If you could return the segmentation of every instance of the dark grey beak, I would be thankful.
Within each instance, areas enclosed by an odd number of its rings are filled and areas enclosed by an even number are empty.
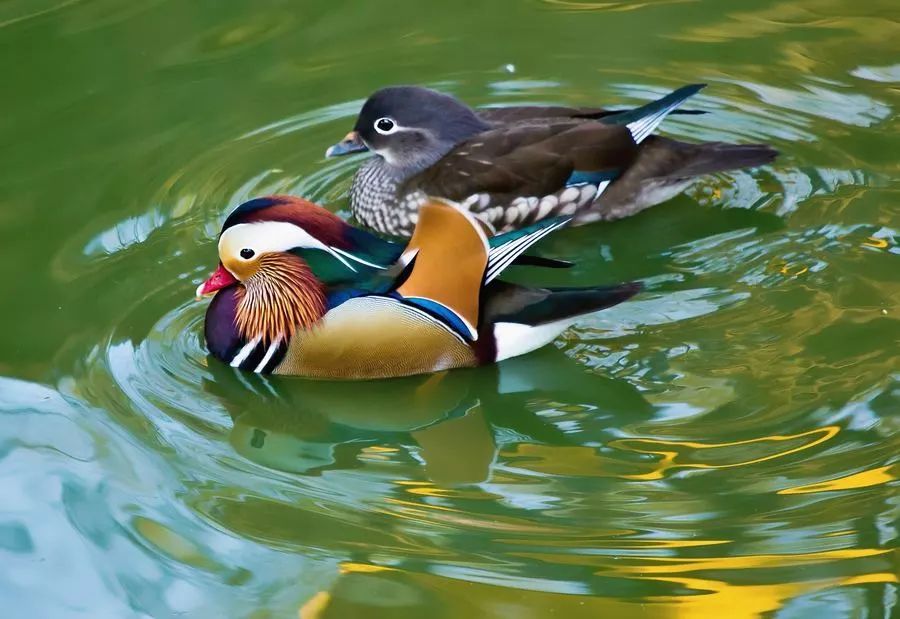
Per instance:
[[[368,150],[367,146],[363,143],[356,131],[352,131],[346,135],[342,141],[328,148],[325,154],[326,157],[336,157],[359,152],[363,152]]]

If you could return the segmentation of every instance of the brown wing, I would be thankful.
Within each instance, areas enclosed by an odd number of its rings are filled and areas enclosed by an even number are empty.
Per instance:
[[[605,119],[620,113],[629,111],[634,108],[625,108],[609,109],[598,107],[539,106],[510,106],[494,108],[481,108],[477,110],[479,117],[491,124],[497,125],[558,120],[563,119]],[[678,109],[670,113],[678,115],[698,115],[707,113],[702,110]]]
[[[515,123],[527,121],[557,119],[588,118],[600,118],[619,112],[623,110],[608,110],[603,108],[556,106],[507,106],[509,107],[487,108],[478,109],[477,112],[480,117],[490,123]]]
[[[628,167],[637,155],[638,149],[626,127],[595,122],[563,121],[547,124],[529,124],[509,126],[484,132],[457,146],[434,165],[407,181],[403,191],[420,190],[426,194],[461,201],[478,192],[491,194],[491,203],[496,204],[522,196],[543,196],[552,194],[564,188],[573,172],[618,172]]]
[[[480,223],[457,207],[439,200],[431,200],[420,208],[416,227],[404,253],[405,257],[414,256],[412,270],[397,291],[403,296],[426,299],[439,303],[453,312],[468,325],[473,340],[477,335],[480,293],[488,260],[489,245]]]

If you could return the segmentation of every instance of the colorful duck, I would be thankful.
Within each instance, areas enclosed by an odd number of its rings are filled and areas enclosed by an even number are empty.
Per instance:
[[[408,86],[390,87],[375,92],[364,104],[352,132],[325,153],[329,157],[368,150],[376,154],[356,172],[351,187],[351,210],[358,221],[384,235],[409,236],[416,225],[416,214],[426,196],[439,196],[458,202],[497,233],[525,227],[548,217],[569,216],[575,225],[625,217],[674,197],[701,175],[770,163],[778,152],[764,144],[739,145],[716,142],[693,144],[651,135],[665,117],[705,85],[699,84],[682,87],[658,100],[633,110],[612,111],[595,108],[579,108],[526,106],[473,110],[455,98],[426,88]]]
[[[337,379],[370,379],[412,375],[490,363],[530,352],[550,342],[579,317],[623,302],[641,290],[638,282],[600,288],[530,288],[502,282],[497,277],[535,243],[568,222],[568,218],[548,219],[520,231],[488,238],[480,222],[453,203],[429,199],[422,207],[414,234],[406,246],[387,241],[353,227],[325,209],[301,198],[275,196],[248,201],[235,209],[224,222],[218,244],[220,265],[197,290],[198,296],[216,293],[206,313],[205,340],[212,355],[236,368],[255,372]]]

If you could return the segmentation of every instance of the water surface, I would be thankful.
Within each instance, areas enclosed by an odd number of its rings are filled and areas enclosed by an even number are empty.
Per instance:
[[[897,615],[900,394],[900,236],[898,232],[898,28],[895,2],[877,0],[584,2],[578,0],[470,2],[129,2],[110,0],[8,0],[0,6],[0,73],[3,77],[0,165],[0,319],[0,600],[6,617],[599,617],[888,617]],[[770,142],[784,153],[773,166],[706,178],[687,194],[627,221],[563,231],[541,246],[545,253],[580,262],[571,272],[516,273],[519,280],[567,286],[643,278],[648,290],[633,302],[579,322],[550,348],[491,368],[354,386],[241,376],[207,358],[199,337],[205,305],[192,301],[194,288],[215,264],[215,236],[227,209],[252,196],[275,192],[302,194],[346,215],[349,180],[360,159],[324,160],[322,152],[348,130],[364,96],[391,82],[433,85],[480,105],[539,103],[631,105],[697,80],[711,84],[690,104],[708,115],[667,119],[663,131],[680,139]]]

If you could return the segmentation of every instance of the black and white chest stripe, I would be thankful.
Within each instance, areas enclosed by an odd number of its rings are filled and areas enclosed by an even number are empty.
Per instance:
[[[280,336],[268,344],[262,343],[262,336],[258,336],[245,343],[240,347],[228,362],[231,367],[242,370],[263,374],[270,374],[283,359],[288,349],[288,342]]]

